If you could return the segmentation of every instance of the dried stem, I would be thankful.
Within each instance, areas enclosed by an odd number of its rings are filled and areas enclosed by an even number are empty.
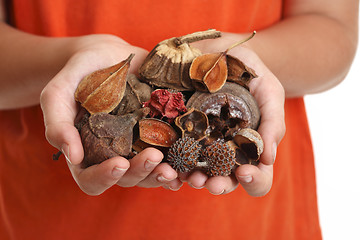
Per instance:
[[[184,43],[189,43],[207,39],[213,39],[221,37],[221,32],[214,29],[208,29],[210,30],[196,32],[179,37],[178,37],[174,39],[174,43],[178,46]]]
[[[225,52],[226,53],[230,50],[238,46],[239,45],[240,45],[248,41],[253,38],[256,33],[256,31],[252,31],[254,32],[248,37],[240,41],[235,43],[228,48]]]

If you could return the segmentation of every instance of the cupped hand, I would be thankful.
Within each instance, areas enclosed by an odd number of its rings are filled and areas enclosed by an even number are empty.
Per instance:
[[[91,35],[87,36],[72,38],[69,42],[69,47],[73,54],[61,71],[48,83],[41,93],[40,102],[43,112],[46,131],[46,137],[50,144],[59,149],[64,155],[67,160],[71,172],[75,180],[81,189],[86,193],[92,195],[96,195],[100,194],[115,184],[126,187],[130,186],[153,187],[163,186],[175,190],[181,187],[181,183],[177,178],[177,173],[166,164],[160,164],[163,157],[162,153],[155,149],[148,149],[139,154],[129,161],[122,157],[115,157],[107,160],[99,164],[83,169],[80,164],[84,156],[83,148],[78,130],[74,126],[74,122],[79,111],[79,107],[74,98],[74,93],[78,84],[84,76],[96,70],[113,65],[125,59],[133,52],[135,55],[131,62],[130,72],[135,73],[145,58],[148,53],[146,50],[131,45],[116,36],[106,35]]]
[[[261,112],[261,121],[258,130],[264,141],[264,151],[261,156],[259,166],[247,164],[239,166],[230,176],[225,177],[221,176],[213,177],[207,177],[204,173],[197,171],[191,174],[184,174],[180,175],[180,179],[187,182],[195,188],[207,188],[209,192],[216,195],[229,193],[236,189],[240,183],[250,196],[262,196],[268,193],[271,189],[273,177],[273,165],[275,160],[277,147],[285,133],[284,107],[285,93],[283,88],[280,82],[264,64],[258,56],[249,47],[239,46],[229,51],[228,54],[232,55],[238,58],[248,66],[255,70],[258,77],[252,80],[249,85],[250,91],[257,101]],[[193,44],[204,52],[216,52],[225,51],[229,46],[245,37],[235,34],[228,34],[224,33],[222,38],[214,40],[206,40]]]

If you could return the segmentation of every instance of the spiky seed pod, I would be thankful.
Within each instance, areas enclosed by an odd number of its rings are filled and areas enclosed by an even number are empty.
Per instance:
[[[182,137],[184,138],[179,138],[170,148],[168,152],[168,158],[169,163],[176,171],[181,172],[188,172],[192,170],[196,166],[198,158],[200,154],[201,146],[194,138],[188,137]]]
[[[233,168],[235,164],[235,155],[233,150],[229,146],[223,139],[218,139],[208,146],[202,151],[203,156],[202,157],[207,164],[206,170],[206,174],[210,176],[226,176],[230,175]]]

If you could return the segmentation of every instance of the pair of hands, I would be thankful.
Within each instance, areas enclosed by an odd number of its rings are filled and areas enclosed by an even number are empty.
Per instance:
[[[276,149],[285,132],[284,115],[284,89],[278,80],[262,62],[252,50],[241,47],[231,50],[231,54],[242,60],[250,67],[254,69],[259,77],[253,80],[250,85],[250,90],[258,102],[262,116],[260,126],[258,130],[264,141],[264,151],[260,158],[261,162],[258,166],[248,165],[243,165],[239,167],[229,176],[208,177],[203,173],[199,171],[189,174],[179,174],[166,163],[161,163],[163,156],[161,152],[153,148],[145,149],[130,160],[120,157],[111,158],[99,164],[83,169],[80,164],[84,156],[80,135],[74,126],[74,122],[80,108],[74,99],[74,93],[80,80],[86,75],[98,69],[107,67],[123,60],[131,53],[136,54],[131,63],[130,72],[135,73],[147,55],[147,51],[129,44],[117,37],[108,35],[91,35],[82,37],[74,38],[71,46],[73,54],[61,71],[51,80],[43,90],[40,99],[41,106],[43,111],[46,130],[46,136],[50,144],[62,151],[66,158],[72,175],[79,186],[84,192],[90,195],[98,195],[114,185],[125,187],[138,186],[148,188],[163,187],[175,191],[181,188],[184,181],[194,188],[207,188],[209,192],[216,195],[229,193],[235,189],[241,184],[248,193],[253,196],[265,195],[271,189],[273,174],[273,165],[276,154]],[[196,43],[196,47],[205,52],[223,51],[238,39],[238,35],[226,35],[218,40],[207,40]]]

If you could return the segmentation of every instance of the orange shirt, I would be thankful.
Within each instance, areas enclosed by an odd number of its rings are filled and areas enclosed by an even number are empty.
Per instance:
[[[193,189],[185,185],[177,193],[160,188],[153,189],[113,187],[97,197],[88,196],[79,189],[72,177],[64,161],[52,161],[51,157],[57,150],[50,146],[45,139],[42,113],[39,107],[34,107],[0,112],[0,239],[173,239],[287,239],[321,239],[317,206],[314,163],[311,142],[303,99],[287,99],[285,105],[287,132],[279,148],[274,170],[274,182],[270,193],[260,198],[251,197],[240,187],[229,195],[213,196],[206,189],[199,190]],[[74,36],[95,33],[108,33],[117,35],[132,44],[151,50],[158,42],[167,38],[210,28],[228,32],[239,32],[257,30],[270,26],[281,19],[282,0],[224,0],[184,0],[180,1],[164,0],[123,1],[119,0],[33,0],[29,1],[13,0],[14,23],[16,27],[25,31],[46,36]]]

